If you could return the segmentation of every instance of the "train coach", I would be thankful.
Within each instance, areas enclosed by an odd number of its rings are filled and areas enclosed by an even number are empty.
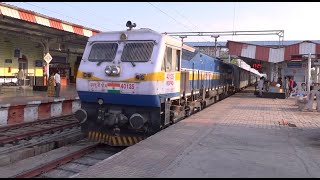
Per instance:
[[[81,125],[82,131],[88,135],[90,139],[114,146],[130,146],[170,125],[179,121],[190,115],[199,111],[213,103],[238,91],[252,83],[250,77],[255,75],[250,72],[202,53],[192,47],[183,44],[179,39],[147,29],[133,29],[133,23],[127,22],[129,29],[124,31],[108,32],[99,33],[89,38],[79,67],[76,83],[77,91],[83,107],[75,113]]]

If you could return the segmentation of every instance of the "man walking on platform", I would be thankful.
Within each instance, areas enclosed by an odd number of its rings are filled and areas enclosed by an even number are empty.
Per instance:
[[[56,97],[60,97],[60,91],[61,83],[60,85],[61,80],[59,72],[59,70],[57,70],[54,76],[55,81],[56,85],[55,87],[56,91]]]

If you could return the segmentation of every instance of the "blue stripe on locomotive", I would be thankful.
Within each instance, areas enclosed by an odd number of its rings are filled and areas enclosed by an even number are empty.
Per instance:
[[[98,99],[103,99],[104,103],[110,104],[121,105],[143,106],[150,107],[160,107],[161,104],[160,99],[175,97],[179,96],[180,95],[178,92],[174,93],[163,94],[157,95],[146,95],[128,94],[112,93],[98,92],[78,91],[79,98],[83,101],[86,102],[98,103]]]

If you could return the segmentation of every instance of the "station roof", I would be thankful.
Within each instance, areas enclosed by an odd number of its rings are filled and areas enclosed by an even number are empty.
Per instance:
[[[230,41],[228,41],[227,46],[230,55],[234,55],[240,57],[275,63],[292,60],[292,56],[297,55],[306,55],[310,53],[313,54],[320,54],[320,41],[300,41],[300,42],[288,45],[275,48],[276,47],[266,46],[256,45],[242,42]]]
[[[320,54],[320,40],[293,40],[289,41],[282,41],[281,43],[278,41],[235,41],[221,42],[217,42],[217,46],[227,48],[229,49],[229,54],[233,57],[238,57],[247,61],[254,60],[264,61],[268,62],[277,63],[285,61],[291,61],[293,55],[303,55],[311,53],[312,54]],[[214,47],[216,42],[184,42],[188,45],[195,47]]]
[[[79,25],[71,23],[58,19],[27,10],[14,6],[3,3],[0,3],[0,32],[9,35],[17,36],[28,39],[33,41],[40,42],[47,39],[55,43],[60,43],[62,42],[72,44],[75,46],[80,46],[84,48],[88,38],[89,37],[101,31]]]

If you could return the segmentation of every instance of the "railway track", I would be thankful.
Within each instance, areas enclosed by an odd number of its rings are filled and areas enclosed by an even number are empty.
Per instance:
[[[52,133],[66,129],[79,126],[79,122],[75,119],[74,115],[69,115],[67,116],[57,117],[44,120],[40,120],[32,122],[22,123],[24,124],[11,125],[3,127],[0,127],[0,146],[4,146],[9,143],[13,144],[19,141],[23,140],[27,140],[33,137]]]
[[[70,151],[62,150],[58,157],[50,159],[50,153],[54,154],[54,152],[47,152],[48,161],[38,164],[34,165],[28,169],[27,169],[22,172],[16,172],[16,174],[9,177],[20,178],[67,178],[72,176],[105,159],[119,152],[125,148],[123,147],[112,147],[93,142],[87,140],[83,140],[67,147],[62,147],[69,150]],[[33,159],[26,163],[32,164],[32,161],[37,162],[37,157],[33,157]],[[38,157],[39,160],[43,157]],[[58,149],[54,151],[60,151]],[[75,147],[78,148],[71,149]]]
[[[21,124],[17,125],[13,125],[4,127],[0,127],[0,167],[2,167],[22,160],[31,157],[59,148],[68,144],[73,143],[85,137],[81,131],[79,125],[77,121],[72,114],[68,116],[58,117],[54,118]]]

